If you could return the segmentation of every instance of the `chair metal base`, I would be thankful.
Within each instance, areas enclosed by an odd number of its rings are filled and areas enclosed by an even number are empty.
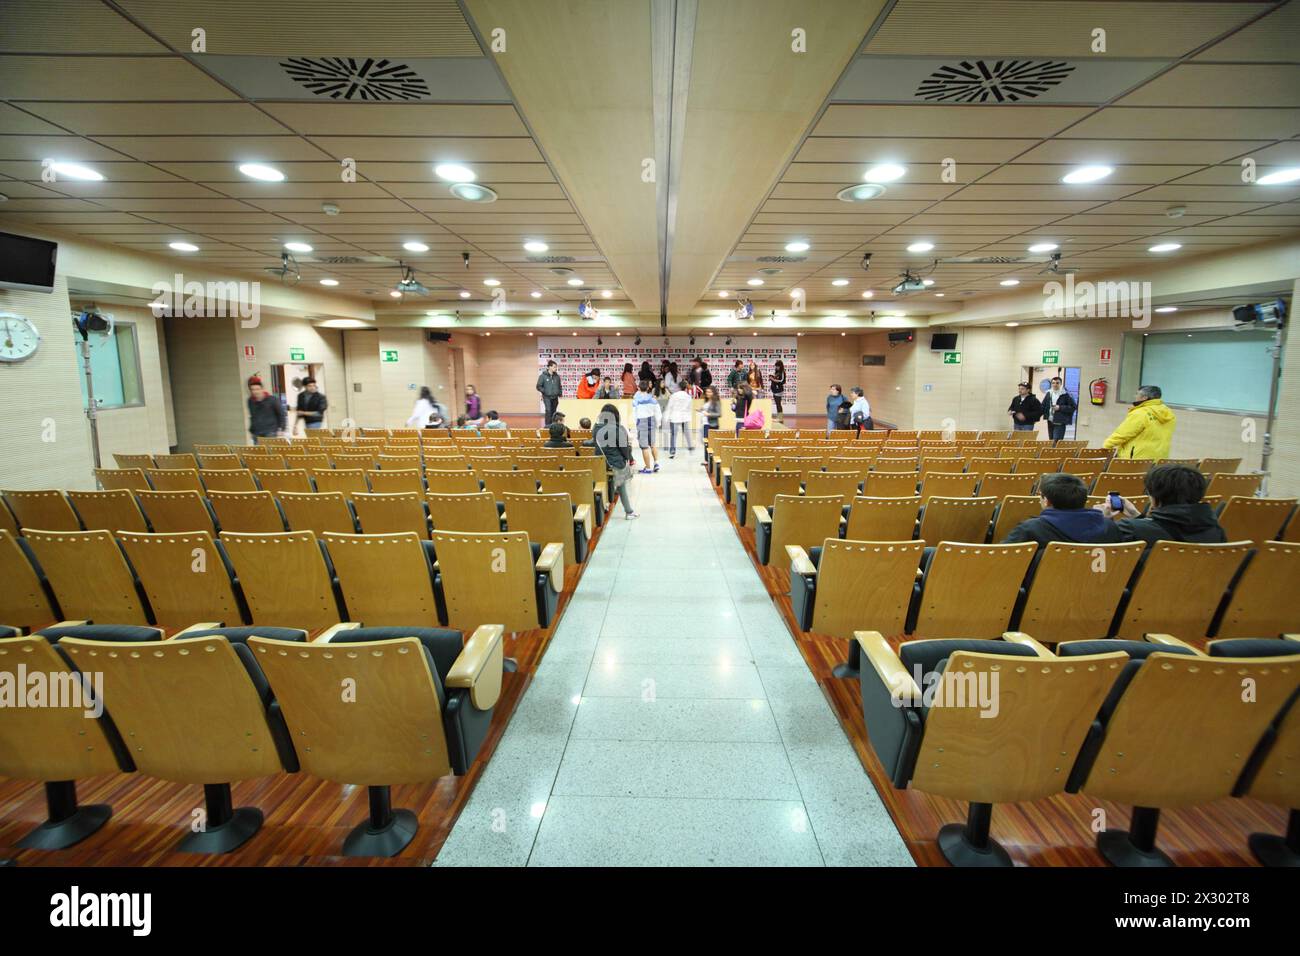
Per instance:
[[[1137,867],[1154,868],[1175,866],[1171,858],[1155,847],[1144,849],[1134,843],[1129,831],[1114,829],[1108,829],[1098,835],[1096,842],[1099,852],[1111,865],[1119,867]]]
[[[177,847],[181,852],[208,853],[226,853],[232,851],[245,843],[260,830],[264,818],[261,810],[250,807],[243,807],[233,810],[229,818],[200,832],[194,832],[186,836]]]
[[[835,666],[831,672],[834,677],[845,679],[860,679],[861,655],[861,646],[855,638],[849,645],[848,658],[845,662]]]
[[[1254,833],[1248,837],[1248,846],[1256,858],[1262,865],[1270,867],[1300,867],[1300,852],[1290,844],[1287,838],[1281,835]]]
[[[391,810],[391,817],[384,826],[375,829],[369,820],[353,829],[344,842],[343,853],[348,856],[389,857],[397,855],[411,842],[418,828],[418,821],[414,812],[404,809]]]
[[[937,840],[938,845],[946,860],[955,867],[1013,867],[1013,862],[1003,847],[992,839],[987,839],[984,846],[978,846],[970,840],[966,824],[949,824],[941,828]]]
[[[16,845],[24,849],[59,850],[75,845],[99,830],[113,814],[111,806],[104,804],[78,806],[71,814],[57,821],[48,820],[22,838]]]
[[[510,673],[515,673],[518,669],[518,663],[516,659],[508,657],[503,657],[503,672]]]

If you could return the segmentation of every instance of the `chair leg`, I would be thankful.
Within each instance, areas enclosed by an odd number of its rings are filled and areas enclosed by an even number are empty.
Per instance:
[[[1274,867],[1293,867],[1300,866],[1300,810],[1292,809],[1289,814],[1286,835],[1254,833],[1249,836],[1248,844],[1255,857],[1262,865]]]
[[[410,843],[418,828],[417,818],[413,812],[403,809],[393,810],[391,803],[391,788],[387,786],[370,786],[368,790],[370,810],[369,820],[353,829],[344,842],[343,853],[347,856],[391,857],[396,855]]]
[[[937,841],[946,860],[955,867],[1012,867],[1013,863],[1004,848],[989,837],[992,803],[970,803],[966,824],[950,824],[941,828]]]
[[[856,639],[849,642],[848,660],[834,667],[832,671],[834,677],[847,679],[859,679],[861,663],[860,658],[860,645]]]
[[[1171,867],[1175,865],[1171,859],[1156,847],[1155,843],[1159,820],[1159,808],[1134,807],[1129,830],[1109,829],[1099,834],[1096,841],[1099,852],[1111,865],[1123,867]]]
[[[47,820],[20,840],[16,846],[26,849],[54,850],[67,848],[80,842],[100,829],[112,815],[112,808],[104,804],[78,806],[75,781],[45,782],[47,805]]]
[[[205,810],[206,815],[203,829],[189,834],[177,845],[181,852],[211,853],[227,853],[241,846],[260,830],[263,820],[263,814],[259,809],[252,807],[233,808],[231,784],[204,784]]]

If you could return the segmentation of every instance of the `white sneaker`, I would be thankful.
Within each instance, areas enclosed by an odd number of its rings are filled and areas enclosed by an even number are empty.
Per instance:
[[[634,519],[639,518],[639,513],[633,512],[625,514],[625,520],[630,520]]]

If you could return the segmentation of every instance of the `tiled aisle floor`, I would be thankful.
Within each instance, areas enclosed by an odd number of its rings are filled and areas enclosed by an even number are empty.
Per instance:
[[[617,507],[532,683],[434,865],[913,865],[910,855],[759,580],[708,483],[698,449],[667,461],[658,475],[635,477],[631,493],[642,518],[627,522]]]

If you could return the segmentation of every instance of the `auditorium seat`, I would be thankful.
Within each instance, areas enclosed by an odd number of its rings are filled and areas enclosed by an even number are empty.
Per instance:
[[[301,628],[313,632],[327,628],[344,620],[332,582],[332,573],[320,542],[311,531],[301,531],[276,534],[243,534],[222,532],[219,539],[233,567],[237,584],[245,597],[251,624]]]
[[[1112,458],[1109,462],[1106,472],[1114,474],[1136,474],[1143,475],[1156,463],[1151,459]]]
[[[350,497],[358,493],[367,493],[370,489],[366,479],[366,472],[361,469],[338,468],[326,469],[310,469],[309,472],[314,481],[317,492],[338,492]]]
[[[919,528],[917,537],[932,548],[942,541],[983,544],[987,539],[994,512],[998,505],[998,498],[944,497],[933,496],[927,502],[923,500]]]
[[[1113,492],[1130,501],[1145,496],[1145,474],[1133,474],[1108,472],[1098,475],[1092,489],[1093,493],[1099,496],[1105,496]]]
[[[114,453],[113,457],[118,469],[133,469],[138,468],[146,471],[156,467],[153,456],[145,454],[128,454]]]
[[[780,565],[786,556],[785,547],[797,544],[805,549],[819,545],[828,537],[839,538],[842,519],[842,505],[839,496],[814,497],[777,494],[772,509],[760,505],[753,508],[756,525],[755,547],[761,564],[768,565],[775,554]]]
[[[246,470],[239,456],[234,454],[219,454],[199,453],[199,467],[201,471],[206,472],[216,470],[224,471],[233,470]]]
[[[979,476],[956,472],[928,472],[922,479],[919,493],[924,505],[933,497],[958,498],[970,498],[974,496],[976,488],[979,483]]]
[[[133,493],[126,489],[98,491],[69,491],[66,497],[75,510],[84,528],[88,530],[98,530],[143,532],[148,530],[145,520]]]
[[[4,582],[0,590],[0,624],[28,630],[38,629],[59,620],[60,616],[54,596],[39,565],[29,555],[30,546],[17,535],[6,529],[0,529],[0,581]]]
[[[473,533],[435,531],[432,535],[437,561],[436,586],[441,589],[450,627],[471,631],[486,623],[499,623],[512,633],[548,627],[553,619],[564,584],[564,547],[562,541],[530,542],[528,534],[521,531],[477,534]]]
[[[231,782],[298,770],[294,748],[265,677],[246,644],[247,629],[208,629],[201,626],[145,648],[137,643],[64,637],[58,643],[80,670],[104,673],[104,705],[128,743],[132,758],[139,772],[167,781],[204,786],[205,814],[176,847],[183,852],[224,853],[241,846],[259,830],[264,816],[256,807],[232,808]],[[257,633],[287,641],[305,641],[304,631],[276,628]]]
[[[746,480],[733,481],[733,488],[736,504],[736,520],[739,525],[754,528],[756,524],[753,510],[754,506],[772,507],[778,494],[797,497],[801,492],[801,474],[797,471],[779,471],[767,469],[750,469]]]
[[[106,490],[127,490],[132,491],[151,490],[152,486],[148,482],[143,469],[138,468],[122,469],[113,469],[99,468],[94,470],[95,477],[102,488]]]
[[[975,493],[982,497],[996,497],[1000,502],[1007,496],[1031,496],[1036,482],[1035,476],[1031,474],[1022,474],[991,472],[984,472],[979,476],[980,480]]]
[[[903,643],[896,653],[879,632],[859,630],[855,636],[871,666],[860,678],[863,711],[869,742],[894,786],[969,802],[966,824],[947,824],[936,838],[945,859],[955,866],[1012,866],[1010,854],[989,836],[993,804],[1034,801],[1062,792],[1065,779],[1062,765],[1081,749],[1093,719],[1126,658],[1123,653],[1103,653],[1065,663],[1019,635],[1008,634],[1004,640],[924,640]],[[1033,664],[1015,662],[1032,658]]]
[[[159,454],[154,456],[155,468],[163,470],[198,470],[199,464],[194,454],[186,453],[175,453],[173,454]]]
[[[152,611],[154,624],[170,632],[180,631],[200,620],[231,627],[245,623],[245,611],[225,556],[207,531],[179,533],[122,533],[119,537],[121,546],[137,576]]]
[[[412,531],[427,539],[428,535],[428,517],[423,493],[410,491],[387,493],[357,493],[351,497],[362,534],[388,534]]]
[[[822,546],[807,550],[794,544],[785,548],[790,560],[790,595],[794,617],[800,629],[848,640],[848,660],[833,669],[834,677],[859,678],[860,646],[853,636],[863,622],[870,622],[877,631],[895,636],[904,633],[924,546],[920,541],[869,541],[826,538]]]
[[[882,472],[877,469],[868,474],[863,484],[863,495],[867,497],[911,497],[917,495],[918,476],[913,472]]]
[[[589,509],[596,525],[604,524],[605,519],[604,492],[597,490],[590,474],[585,467],[575,470],[542,470],[538,472],[541,493],[567,493],[575,505],[584,506]]]
[[[1127,585],[1145,549],[1145,542],[1082,544],[1052,541],[1048,543],[1035,558],[1031,567],[1028,591],[1012,624],[1015,630],[1031,634],[1042,643],[1053,644],[1064,641],[1107,638],[1117,610],[1125,594]]]
[[[1001,503],[997,506],[993,520],[993,529],[989,540],[995,543],[1001,543],[1010,531],[1024,521],[1039,516],[1043,510],[1040,495],[1008,495],[1002,499]]]
[[[1248,542],[1234,542],[1219,544],[1195,544],[1161,540],[1152,545],[1143,560],[1131,589],[1131,595],[1122,609],[1116,634],[1121,638],[1138,639],[1149,632],[1170,634],[1182,640],[1200,639],[1209,634],[1214,616],[1229,585],[1250,548]]]
[[[21,528],[54,531],[75,531],[81,529],[79,519],[61,490],[38,490],[28,491],[6,490],[0,493]]]
[[[252,470],[260,488],[264,491],[277,495],[284,492],[308,493],[314,490],[309,474],[305,468],[268,468],[255,466]]]
[[[290,531],[310,530],[319,536],[325,532],[344,533],[358,533],[357,520],[351,505],[341,491],[304,493],[283,492],[276,496]]]
[[[1297,503],[1297,498],[1261,498],[1231,495],[1218,514],[1218,521],[1231,541],[1248,540],[1257,547],[1265,541],[1278,540]]]
[[[492,493],[487,491],[457,494],[436,493],[431,491],[425,497],[433,530],[479,533],[495,533],[502,530],[502,521],[499,507]]]
[[[205,490],[200,473],[197,469],[159,469],[155,468],[145,470],[147,478],[155,491],[194,491],[202,495]]]
[[[367,477],[372,493],[391,493],[412,492],[422,495],[426,489],[419,467],[412,468],[383,468],[367,472]]]
[[[822,497],[832,495],[838,495],[844,505],[851,505],[860,490],[860,485],[863,479],[853,471],[839,471],[831,470],[826,472],[812,471],[803,476],[804,494],[814,497]]]
[[[425,540],[412,531],[392,534],[341,534],[327,533],[322,536],[344,601],[347,619],[366,627],[400,625],[434,627],[445,620],[446,613],[435,596],[433,570]]]
[[[773,471],[777,469],[776,456],[767,454],[758,455],[744,454],[739,454],[732,457],[730,468],[723,469],[722,482],[725,502],[732,503],[735,499],[735,486],[737,482],[746,482],[751,470]]]
[[[846,539],[862,541],[906,541],[915,538],[920,502],[919,495],[910,497],[884,497],[856,496],[851,504],[845,535]]]
[[[976,544],[943,542],[927,550],[927,557],[918,586],[920,590],[915,620],[907,630],[926,638],[985,637],[996,636],[1007,631],[1025,573],[1036,551],[1036,544]]]
[[[1199,467],[1200,471],[1207,476],[1220,473],[1235,474],[1241,466],[1242,458],[1202,458]]]
[[[25,537],[51,588],[65,618],[105,624],[146,625],[151,623],[143,592],[117,540],[111,532],[100,530],[67,532],[30,530],[25,531]]]
[[[225,531],[248,533],[277,533],[285,530],[285,518],[270,491],[227,492],[209,491],[208,499],[220,528]]]
[[[307,470],[309,474],[314,469],[331,467],[331,462],[329,457],[326,453],[307,454],[291,452],[285,456],[286,467],[290,470]]]
[[[221,455],[233,453],[230,445],[226,444],[210,443],[198,443],[193,445],[194,453],[202,459],[203,456],[210,455]]]
[[[455,494],[472,494],[481,491],[481,484],[476,474],[464,468],[454,470],[442,469],[426,469],[425,478],[428,493]]]
[[[215,518],[205,498],[198,492],[191,490],[178,491],[155,491],[138,493],[137,498],[151,528],[156,532],[168,533],[198,531],[206,531],[213,535],[217,532]]]
[[[593,531],[591,509],[585,505],[576,505],[566,493],[552,494],[533,493],[529,494],[506,493],[503,497],[505,525],[509,531],[525,531],[531,541],[563,541],[566,566],[583,564],[587,557],[589,539]]]
[[[227,469],[206,469],[201,472],[201,477],[206,490],[210,492],[253,492],[259,489],[251,471],[240,466]]]
[[[1250,554],[1231,586],[1231,592],[1211,631],[1217,638],[1246,638],[1258,635],[1300,631],[1300,615],[1292,588],[1300,581],[1300,543],[1268,541],[1258,545]]]
[[[476,469],[484,484],[485,490],[490,491],[498,502],[503,502],[505,493],[522,494],[536,493],[537,486],[536,473],[530,470],[520,471],[501,469]]]

